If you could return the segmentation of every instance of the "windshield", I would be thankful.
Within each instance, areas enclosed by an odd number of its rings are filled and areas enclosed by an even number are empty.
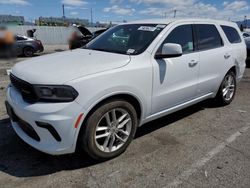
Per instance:
[[[94,40],[85,46],[86,49],[90,49],[94,50],[110,52],[114,53],[127,54],[136,55],[141,53],[145,51],[147,48],[158,35],[166,26],[167,25],[149,24],[130,24],[126,25],[120,25],[110,29],[98,38]]]

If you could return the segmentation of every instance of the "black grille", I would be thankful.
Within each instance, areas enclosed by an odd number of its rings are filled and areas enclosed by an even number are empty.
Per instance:
[[[24,100],[29,103],[33,103],[37,101],[37,97],[34,90],[33,86],[27,82],[22,80],[18,78],[12,74],[10,74],[10,79],[11,83],[21,94]]]
[[[40,140],[40,138],[36,132],[33,127],[26,122],[20,119],[19,118],[18,123],[19,127],[30,137],[35,140],[39,142]]]

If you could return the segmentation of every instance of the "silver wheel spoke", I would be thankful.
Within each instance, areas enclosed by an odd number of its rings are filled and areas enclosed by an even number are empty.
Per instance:
[[[128,114],[126,112],[125,114],[121,116],[118,120],[119,123],[123,121],[123,120]]]
[[[108,126],[111,126],[111,122],[110,118],[109,113],[106,113],[105,116],[106,121]]]
[[[105,134],[96,135],[96,139],[104,138],[105,137],[109,136],[109,133],[103,133]]]
[[[116,127],[118,128],[119,129],[120,129],[124,127],[131,119],[129,118],[125,120],[124,121]]]
[[[119,129],[118,131],[123,134],[127,136],[129,136],[129,133],[127,131],[121,130]]]
[[[115,141],[115,135],[112,135],[111,138],[111,140],[108,147],[109,147],[109,149],[111,152]]]
[[[116,134],[115,133],[116,138],[123,143],[127,142],[126,141],[118,135]]]
[[[108,127],[97,127],[96,131],[103,131],[108,129]]]
[[[108,145],[111,135],[109,133],[105,140],[103,146],[104,151],[105,151]]]
[[[228,91],[226,88],[224,89],[223,90],[223,96],[225,97]]]

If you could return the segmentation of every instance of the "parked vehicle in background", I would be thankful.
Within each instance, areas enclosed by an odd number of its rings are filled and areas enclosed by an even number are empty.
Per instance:
[[[92,40],[107,30],[108,29],[103,29],[96,31],[92,33],[86,28],[82,26],[78,26],[74,28],[78,30],[75,31],[73,32],[70,39],[69,40],[69,49],[71,50],[83,47],[84,46]]]
[[[15,41],[15,46],[16,54],[19,56],[31,57],[36,53],[40,53],[44,51],[44,48],[42,42],[39,40],[27,37],[26,36],[16,35],[15,37],[16,43]]]
[[[113,27],[94,40],[87,44],[85,48],[44,56],[19,63],[14,66],[10,76],[11,84],[7,90],[7,99],[6,106],[13,127],[17,134],[27,143],[43,152],[55,155],[70,153],[74,152],[77,145],[81,146],[91,157],[102,160],[112,158],[124,152],[134,137],[138,126],[169,114],[209,98],[215,98],[218,104],[227,105],[231,103],[235,95],[237,84],[244,75],[246,56],[246,45],[238,27],[235,23],[230,22],[198,19],[176,20],[167,20],[150,20],[127,23]]]
[[[245,40],[247,47],[247,63],[249,63],[250,59],[250,36],[249,38],[245,38]]]
[[[250,32],[243,32],[242,34],[244,38],[250,38]]]
[[[14,44],[15,42],[13,33],[6,28],[7,27],[1,26],[0,27],[0,58],[6,58],[8,59],[13,57],[15,53],[14,52]]]

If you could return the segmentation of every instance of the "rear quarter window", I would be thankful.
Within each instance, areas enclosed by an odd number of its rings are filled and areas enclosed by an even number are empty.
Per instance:
[[[222,26],[224,25],[221,26],[228,39],[230,43],[234,44],[237,43],[241,43],[242,41],[240,36],[238,32],[235,28],[228,26]]]

